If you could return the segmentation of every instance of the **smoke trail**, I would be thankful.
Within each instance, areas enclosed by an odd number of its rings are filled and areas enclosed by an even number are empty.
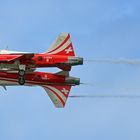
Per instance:
[[[105,84],[107,83],[102,84],[104,83],[100,84],[102,83],[98,83],[94,82],[96,83],[79,83],[83,86],[89,86],[90,88],[103,89],[110,89],[119,90],[132,91],[130,90],[135,91],[140,91],[140,87],[134,87],[132,86],[133,87],[128,86],[130,87],[123,87],[125,86],[121,87],[113,87],[109,85]]]
[[[136,95],[118,95],[114,96],[108,95],[104,96],[106,95],[102,96],[103,95],[99,96],[101,95],[96,96],[98,95],[72,95],[68,97],[73,98],[122,98],[135,99],[140,99],[140,96]]]
[[[97,86],[95,84],[91,83],[80,83],[80,85],[90,86],[94,86],[92,87]]]
[[[138,58],[137,60],[131,59],[120,58],[118,59],[89,59],[85,60],[85,62],[89,62],[102,63],[116,64],[121,64],[134,65],[140,65],[140,61]]]

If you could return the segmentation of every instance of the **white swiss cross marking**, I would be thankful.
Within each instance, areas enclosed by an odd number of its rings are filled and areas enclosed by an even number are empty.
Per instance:
[[[64,88],[61,90],[64,94],[66,94],[67,95],[69,91]]]
[[[69,49],[65,49],[66,53],[67,54],[68,54],[73,51],[71,47],[67,48]]]
[[[49,59],[47,57],[46,62],[49,62]]]

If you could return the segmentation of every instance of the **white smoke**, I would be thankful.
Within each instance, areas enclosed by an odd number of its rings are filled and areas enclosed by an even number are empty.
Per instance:
[[[96,96],[98,95],[72,95],[68,97],[73,98],[123,98],[134,99],[139,98],[140,100],[140,96],[138,95],[113,95],[115,96],[107,95],[106,96],[104,95],[105,96],[100,95]]]
[[[135,60],[133,59],[120,58],[116,59],[110,59],[106,58],[108,59],[88,59],[84,61],[88,62],[92,62],[99,63],[103,63],[116,64],[121,64],[134,65],[140,65],[140,59]]]

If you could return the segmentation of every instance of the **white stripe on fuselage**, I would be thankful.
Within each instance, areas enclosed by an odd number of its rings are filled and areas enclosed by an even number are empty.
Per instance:
[[[4,50],[0,50],[0,54],[30,54],[30,52],[22,52],[14,51]]]

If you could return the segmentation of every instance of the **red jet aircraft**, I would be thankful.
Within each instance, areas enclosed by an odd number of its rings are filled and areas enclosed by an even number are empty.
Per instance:
[[[47,92],[49,96],[57,108],[58,107],[64,107],[71,88],[71,86],[79,85],[80,83],[80,78],[70,77],[68,71],[70,71],[72,66],[78,65],[82,65],[83,63],[83,58],[79,57],[75,57],[75,55],[71,40],[70,39],[70,35],[67,33],[61,33],[54,43],[47,52],[39,54],[24,52],[18,52],[5,50],[1,50],[0,53],[0,85],[4,87],[6,90],[6,86],[18,85],[35,86],[42,86]],[[41,68],[45,67],[57,67],[64,70],[55,74],[50,73],[38,72],[35,71],[36,68]]]
[[[68,98],[71,87],[72,86],[78,85],[80,84],[80,80],[79,78],[71,77],[69,76],[69,72],[66,72],[62,71],[55,74],[42,72],[37,72],[27,73],[25,79],[26,81],[25,86],[40,86],[44,88],[48,94],[54,104],[57,108],[61,108],[64,107],[67,99]],[[19,77],[18,73],[14,72],[11,73],[7,72],[0,72],[0,85],[3,86],[6,90],[6,86],[12,86],[19,85],[19,81],[18,80]]]
[[[18,71],[22,70],[27,71],[33,71],[36,69],[34,68],[49,67],[57,67],[65,71],[69,71],[71,70],[71,66],[80,65],[84,64],[83,63],[83,58],[77,57],[75,57],[75,55],[71,40],[70,39],[70,35],[67,33],[63,33],[59,35],[55,42],[50,48],[47,52],[39,54],[24,52],[18,52],[5,50],[1,50],[0,53],[0,70],[13,71],[18,70]]]

